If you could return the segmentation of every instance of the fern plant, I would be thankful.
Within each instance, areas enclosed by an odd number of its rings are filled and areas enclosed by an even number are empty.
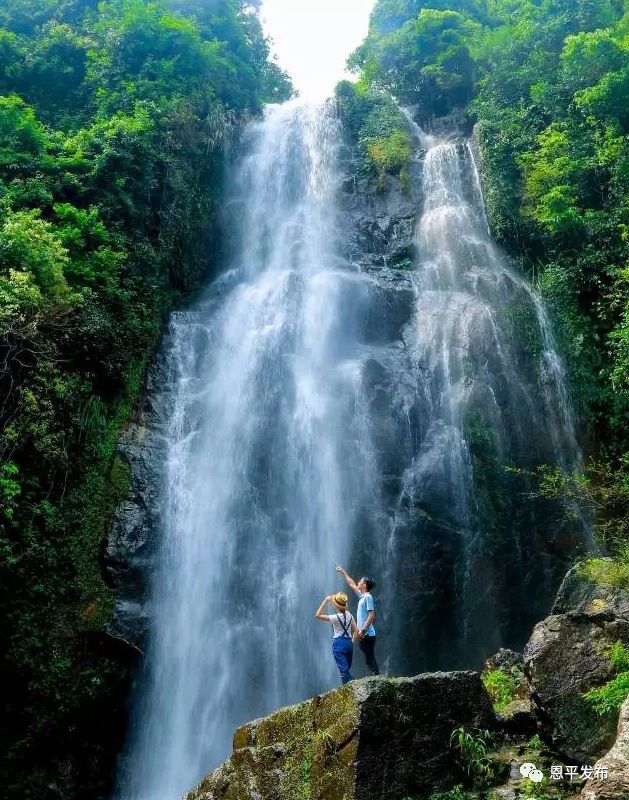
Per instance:
[[[593,707],[597,714],[603,716],[617,713],[622,705],[629,695],[629,649],[618,640],[610,649],[609,656],[612,666],[619,672],[614,678],[602,686],[594,688],[584,694],[585,700]]]
[[[495,776],[493,768],[487,755],[488,751],[488,742],[491,734],[487,731],[475,733],[467,730],[463,727],[459,727],[452,732],[450,740],[450,746],[456,753],[457,760],[460,766],[474,786],[481,788],[490,785]]]

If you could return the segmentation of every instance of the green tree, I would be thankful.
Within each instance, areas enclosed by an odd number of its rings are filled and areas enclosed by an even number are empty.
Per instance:
[[[222,197],[224,144],[243,120],[259,112],[264,101],[289,97],[292,87],[272,60],[253,2],[223,0],[190,3],[160,0],[7,0],[0,8],[0,661],[4,685],[12,687],[0,727],[0,778],[6,798],[108,797],[124,724],[123,699],[128,691],[133,653],[106,635],[113,600],[100,568],[101,547],[116,506],[128,492],[128,471],[115,455],[118,436],[141,389],[144,370],[167,311],[200,286],[214,267],[216,208]]]

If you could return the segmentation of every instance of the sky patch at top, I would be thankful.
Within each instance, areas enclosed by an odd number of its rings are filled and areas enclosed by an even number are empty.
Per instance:
[[[290,75],[296,88],[302,97],[314,101],[321,100],[331,95],[337,82],[347,76],[345,64],[348,57],[367,35],[369,18],[375,0],[264,0],[261,11],[261,16],[266,33],[273,40],[272,47],[279,63]]]

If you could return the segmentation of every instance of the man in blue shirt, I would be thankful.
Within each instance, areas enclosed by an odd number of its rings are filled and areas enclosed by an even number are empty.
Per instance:
[[[372,578],[363,577],[356,583],[341,565],[337,565],[336,569],[345,579],[350,589],[358,596],[357,621],[359,646],[365,657],[367,665],[373,675],[379,675],[380,671],[375,656],[376,632],[374,624],[376,617],[374,600],[371,594],[371,590],[375,584]]]

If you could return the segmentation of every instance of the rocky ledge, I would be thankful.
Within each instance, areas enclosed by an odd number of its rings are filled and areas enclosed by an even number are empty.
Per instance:
[[[594,775],[586,784],[582,793],[582,800],[627,800],[629,796],[629,699],[624,703],[620,713],[615,744],[609,752],[595,764]],[[607,777],[595,777],[598,775]]]
[[[148,601],[148,589],[158,544],[159,521],[161,512],[160,492],[162,477],[162,466],[166,457],[164,431],[165,407],[169,399],[164,389],[167,385],[166,366],[163,351],[159,348],[149,368],[143,393],[134,416],[118,443],[118,456],[129,469],[129,491],[127,499],[117,508],[103,557],[105,578],[115,591],[116,599],[113,616],[109,629],[111,635],[138,648],[142,648],[149,624]]]
[[[187,796],[186,800],[378,800],[424,795],[436,789],[449,787],[460,781],[461,773],[450,744],[451,732],[458,727],[477,729],[491,725],[493,715],[490,701],[477,672],[430,673],[407,679],[373,678],[363,679],[308,701],[279,711],[264,719],[252,722],[237,730],[234,737],[232,756]]]

